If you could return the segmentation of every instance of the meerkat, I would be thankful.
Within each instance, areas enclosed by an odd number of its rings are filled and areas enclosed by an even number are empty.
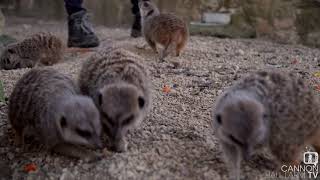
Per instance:
[[[130,52],[121,48],[111,48],[112,50],[107,49],[105,52],[98,53],[87,60],[82,67],[79,78],[79,86],[83,94],[90,96],[93,98],[96,105],[100,111],[100,115],[103,126],[109,140],[110,144],[109,148],[113,151],[118,152],[123,152],[127,150],[127,144],[126,136],[129,131],[134,129],[146,116],[150,108],[151,102],[149,73],[145,67],[140,63],[141,57],[137,56]]]
[[[300,164],[300,158],[304,149],[307,145],[312,145],[320,154],[320,102],[310,87],[303,79],[292,73],[277,71],[258,71],[245,78],[230,88],[218,98],[213,114],[213,126],[217,137],[219,138],[226,162],[229,166],[231,179],[240,179],[240,164],[243,159],[248,161],[253,152],[266,147],[276,159],[276,165],[295,165]]]
[[[62,55],[64,50],[64,46],[61,40],[57,37],[49,33],[39,33],[31,36],[27,38],[20,42],[9,45],[2,53],[0,57],[0,69],[11,70],[9,69],[27,68],[31,68],[35,66],[49,66],[57,63],[62,59]]]
[[[161,13],[155,4],[150,1],[140,1],[139,4],[140,12],[142,17],[141,19],[142,31],[145,38],[148,43],[155,53],[157,53],[157,43],[163,46],[164,48],[160,55],[160,59],[163,60],[167,57],[169,53],[175,50],[175,55],[180,57],[181,52],[185,47],[187,43],[189,36],[188,28],[185,22],[174,14],[167,14]]]
[[[43,143],[47,149],[68,156],[82,159],[90,161],[99,159],[101,156],[84,148],[83,146],[91,148],[102,147],[100,136],[102,127],[100,121],[99,112],[91,98],[81,95],[79,89],[75,84],[71,78],[50,68],[35,68],[25,74],[16,84],[9,100],[8,116],[15,134],[15,144],[19,144],[24,146],[24,139],[26,134],[31,134]]]

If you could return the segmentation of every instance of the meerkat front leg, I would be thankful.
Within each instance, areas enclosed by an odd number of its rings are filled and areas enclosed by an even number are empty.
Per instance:
[[[102,159],[102,155],[99,154],[86,149],[83,147],[78,146],[70,144],[63,143],[55,146],[52,150],[57,153],[70,157],[74,158],[81,159],[87,162],[92,162],[97,161]]]
[[[146,40],[149,45],[156,54],[158,54],[157,47],[156,48],[156,43],[149,38],[146,38]]]
[[[177,46],[173,43],[169,43],[163,50],[160,55],[160,60],[163,61],[164,61],[164,59],[168,56],[171,51],[172,53],[172,50]]]
[[[241,154],[238,149],[234,146],[222,142],[221,144],[222,150],[223,151],[225,160],[230,172],[230,180],[240,180],[240,168],[241,158]]]

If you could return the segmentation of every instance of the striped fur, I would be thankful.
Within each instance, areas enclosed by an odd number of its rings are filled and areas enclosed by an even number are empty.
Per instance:
[[[139,124],[146,116],[150,108],[151,103],[150,86],[150,82],[148,72],[142,63],[141,57],[137,56],[132,53],[121,48],[112,48],[96,54],[85,62],[80,73],[79,82],[81,92],[92,97],[101,113],[101,120],[103,124],[111,142],[111,146],[114,146],[115,151],[125,151],[126,147],[125,135],[128,133],[126,132]],[[124,122],[129,116],[135,116],[128,124],[123,125]],[[143,107],[139,107],[140,104],[143,100]],[[113,122],[109,123],[111,118]]]
[[[229,143],[235,140],[226,137],[232,136],[242,143],[257,149],[262,146],[269,148],[271,152],[277,160],[278,165],[284,164],[291,165],[298,162],[306,145],[313,145],[319,153],[320,151],[320,143],[319,139],[320,131],[320,103],[319,98],[314,93],[309,84],[295,74],[281,71],[261,71],[251,74],[234,85],[218,98],[214,111],[213,124],[216,134],[221,141],[227,159],[239,159],[239,157],[233,157],[238,152],[232,152]],[[236,166],[237,161],[233,160],[230,162],[232,167]],[[237,170],[233,169],[234,175]],[[238,112],[238,114],[233,114],[233,112]]]
[[[57,37],[51,34],[47,33],[38,33],[20,42],[13,44],[9,45],[3,52],[0,58],[0,69],[11,70],[9,69],[27,68],[31,68],[37,65],[42,66],[49,66],[58,63],[62,58],[63,51],[64,47],[62,41]]]
[[[98,137],[101,128],[98,111],[90,98],[78,95],[79,94],[79,90],[73,80],[67,76],[59,73],[55,70],[48,68],[35,68],[28,72],[17,82],[9,100],[9,109],[8,114],[12,127],[15,131],[19,141],[23,143],[24,134],[32,132],[34,136],[38,137],[41,142],[49,149],[50,149],[62,143],[68,143],[78,145],[86,145],[90,146],[90,140],[85,140],[76,133],[75,129],[80,128],[92,133],[92,137]],[[60,121],[64,116],[66,123],[65,127],[61,127]],[[26,132],[28,130],[31,132]]]
[[[175,56],[179,56],[181,52],[185,47],[187,43],[189,37],[189,33],[188,28],[185,22],[180,18],[173,14],[164,14],[160,13],[156,5],[151,2],[141,2],[139,6],[142,16],[141,22],[142,26],[142,30],[145,38],[148,43],[154,51],[157,51],[156,46],[157,43],[163,46],[164,49],[161,55],[161,59],[165,58],[170,52],[175,50]]]

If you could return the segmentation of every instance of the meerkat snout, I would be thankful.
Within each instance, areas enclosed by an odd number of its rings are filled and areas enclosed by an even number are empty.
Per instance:
[[[140,121],[142,117],[139,112],[144,109],[145,101],[143,97],[142,92],[139,92],[138,88],[132,85],[128,84],[115,84],[113,85],[109,85],[103,88],[98,94],[98,102],[101,109],[101,116],[103,124],[109,138],[110,144],[111,149],[117,152],[121,152],[126,151],[127,147],[127,143],[125,137],[131,127],[136,125],[136,123]]]
[[[248,160],[253,152],[255,146],[262,142],[264,140],[266,132],[266,125],[264,120],[267,116],[265,111],[263,105],[252,98],[248,97],[240,96],[237,98],[233,97],[233,99],[226,100],[222,106],[219,106],[219,108],[214,115],[214,126],[216,129],[217,134],[223,142],[235,147],[244,160]]]
[[[95,106],[93,101],[89,98],[80,96],[79,97],[75,97],[64,102],[62,102],[60,108],[62,109],[58,115],[60,120],[56,121],[60,130],[62,138],[67,142],[77,143],[77,144],[86,146],[92,148],[102,148],[102,143],[100,139],[101,132],[101,128],[99,112]]]

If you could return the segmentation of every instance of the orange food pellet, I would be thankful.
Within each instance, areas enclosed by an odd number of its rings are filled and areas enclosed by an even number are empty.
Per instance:
[[[293,64],[297,64],[299,62],[297,61],[299,60],[295,59],[290,63]]]
[[[165,85],[162,90],[164,93],[168,93],[172,90],[171,89],[169,86]]]
[[[36,171],[37,170],[37,166],[33,163],[28,163],[30,164],[26,164],[24,167],[24,171],[28,173],[31,172]]]

